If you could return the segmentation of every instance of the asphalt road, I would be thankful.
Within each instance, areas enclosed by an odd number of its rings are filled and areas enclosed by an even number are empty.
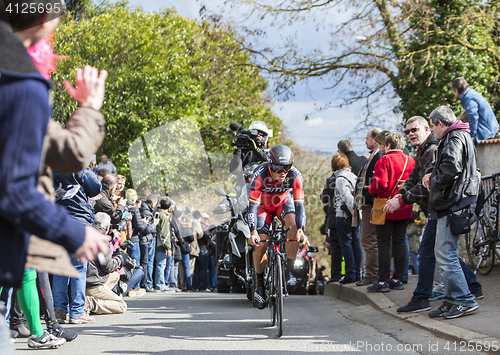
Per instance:
[[[277,329],[270,326],[270,309],[260,311],[253,307],[243,294],[223,294],[200,292],[171,294],[163,293],[148,294],[140,298],[126,298],[129,308],[124,315],[95,315],[96,323],[87,325],[65,325],[80,332],[78,338],[54,350],[48,350],[43,353],[76,355],[85,354],[167,354],[247,354],[254,353],[269,354],[316,353],[407,354],[481,354],[449,341],[438,338],[426,331],[389,316],[369,306],[356,306],[331,298],[320,296],[291,296],[285,299],[284,333],[281,338],[277,338]],[[17,354],[33,353],[27,346],[26,338],[16,341]]]

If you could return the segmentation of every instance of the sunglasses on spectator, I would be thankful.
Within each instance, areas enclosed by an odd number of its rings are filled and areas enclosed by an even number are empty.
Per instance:
[[[287,165],[282,165],[274,164],[270,164],[270,167],[273,172],[280,173],[285,173],[289,171],[291,169],[292,165],[293,164]]]
[[[405,135],[409,135],[410,133],[414,133],[420,129],[422,127],[416,127],[414,128],[413,128],[405,130]]]

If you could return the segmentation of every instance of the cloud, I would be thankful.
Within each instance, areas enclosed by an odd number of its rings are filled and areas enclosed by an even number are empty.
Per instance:
[[[357,116],[358,112],[355,107],[348,109],[330,108],[318,112],[316,109],[324,103],[316,101],[309,101],[307,102],[282,102],[276,103],[272,106],[272,110],[282,121],[287,128],[291,138],[296,144],[309,151],[315,151],[332,152],[336,151],[336,145],[339,140],[353,136],[354,129],[358,122]],[[355,151],[365,152],[366,148],[362,141],[356,146],[357,142],[353,141]],[[307,115],[309,119],[304,119]]]
[[[325,123],[323,118],[321,117],[316,117],[318,118],[313,118],[306,121],[305,124],[308,126],[321,126]]]

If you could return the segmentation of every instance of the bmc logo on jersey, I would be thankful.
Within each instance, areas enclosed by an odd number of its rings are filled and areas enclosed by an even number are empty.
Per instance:
[[[276,187],[267,187],[262,190],[262,191],[266,193],[282,193],[288,191],[288,188]]]
[[[261,174],[265,167],[264,164],[260,164],[262,165],[259,165],[257,169],[254,172],[253,176],[254,178]]]

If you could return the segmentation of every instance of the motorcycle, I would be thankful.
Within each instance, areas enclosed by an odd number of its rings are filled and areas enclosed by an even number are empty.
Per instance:
[[[213,191],[216,195],[224,197],[218,207],[213,210],[213,214],[224,214],[231,211],[231,216],[220,221],[216,228],[215,240],[217,261],[217,289],[219,293],[223,293],[245,291],[248,299],[252,301],[252,280],[254,273],[252,253],[253,249],[247,242],[250,237],[250,230],[246,219],[246,215],[248,211],[248,195],[244,190],[240,191],[239,198],[226,194],[222,189],[217,188]]]
[[[318,262],[317,257],[314,253],[318,253],[318,247],[306,244],[308,245],[301,245],[298,250],[293,269],[293,273],[297,280],[297,288],[292,293],[306,295],[304,294],[317,295],[317,283],[318,285],[317,274]]]

